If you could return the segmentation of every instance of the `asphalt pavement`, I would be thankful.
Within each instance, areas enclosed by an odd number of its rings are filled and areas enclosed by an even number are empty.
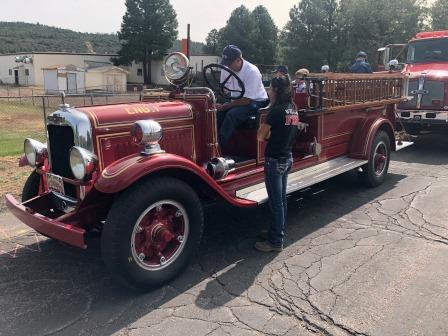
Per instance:
[[[448,136],[424,136],[419,138],[414,146],[393,154],[388,177],[384,184],[374,189],[365,188],[358,182],[356,173],[351,172],[290,196],[286,246],[280,254],[263,254],[252,249],[258,232],[268,221],[267,206],[246,210],[223,206],[210,206],[206,212],[206,231],[201,249],[185,273],[164,287],[145,294],[136,293],[123,288],[112,280],[101,260],[98,244],[94,243],[88,251],[79,250],[48,239],[30,230],[7,212],[0,213],[0,335],[189,335],[202,336],[233,335],[448,335],[448,160]]]

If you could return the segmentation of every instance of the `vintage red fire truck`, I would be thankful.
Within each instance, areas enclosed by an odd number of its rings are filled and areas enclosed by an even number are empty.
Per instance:
[[[397,105],[397,112],[400,118],[399,122],[403,124],[407,131],[412,134],[417,134],[422,130],[436,131],[448,129],[448,30],[444,31],[423,32],[419,33],[406,44],[394,44],[379,49],[379,70],[389,70],[398,69],[410,76],[409,85],[407,89],[407,96],[414,98]]]
[[[226,96],[224,85],[213,81],[218,71],[226,71],[238,81],[238,74],[216,63],[203,68],[209,87],[186,87],[189,77],[188,59],[181,53],[173,53],[166,58],[164,68],[167,79],[176,86],[173,91],[150,90],[136,103],[95,106],[71,107],[65,104],[46,117],[47,144],[28,138],[24,143],[25,158],[34,169],[25,184],[21,202],[8,193],[6,200],[10,211],[27,225],[44,235],[80,248],[87,248],[90,232],[101,230],[101,254],[110,272],[125,285],[135,288],[147,288],[162,284],[176,276],[187,266],[200,242],[204,224],[203,205],[205,201],[225,202],[237,207],[250,208],[267,201],[263,170],[265,143],[257,141],[257,128],[267,115],[267,108],[235,131],[227,148],[218,148],[215,93]],[[295,100],[300,111],[302,131],[293,146],[294,164],[288,183],[288,194],[353,169],[358,169],[365,182],[371,186],[379,185],[386,178],[391,152],[409,144],[404,142],[397,144],[394,132],[395,105],[404,102],[405,76],[398,73],[365,75],[339,74],[316,75],[307,78],[309,92],[296,94]],[[245,94],[242,82],[240,95]]]

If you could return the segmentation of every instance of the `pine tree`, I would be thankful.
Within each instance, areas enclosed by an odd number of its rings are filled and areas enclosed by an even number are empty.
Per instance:
[[[204,52],[215,55],[221,53],[219,42],[220,40],[219,31],[216,29],[212,29],[208,34],[206,38],[206,44],[204,47]]]
[[[243,5],[242,5],[233,11],[225,27],[220,30],[220,47],[224,47],[225,45],[232,44],[236,45],[243,51],[243,57],[252,62],[257,62],[254,59],[258,53],[256,49],[258,48],[257,43],[260,41],[254,41],[252,38],[255,24],[250,11]]]
[[[151,84],[151,60],[162,58],[175,41],[177,36],[177,30],[178,24],[175,11],[168,0],[126,0],[126,12],[122,20],[121,30],[118,34],[121,44],[121,49],[119,52],[119,56],[116,60],[118,64],[128,64],[133,61],[138,62],[142,62],[143,68],[144,84]]]
[[[254,28],[251,39],[257,43],[256,53],[253,62],[260,64],[271,65],[275,63],[278,49],[278,30],[266,7],[259,5],[251,13],[254,23]]]

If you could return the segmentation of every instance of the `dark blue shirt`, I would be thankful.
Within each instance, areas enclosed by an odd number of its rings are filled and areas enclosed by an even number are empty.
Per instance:
[[[358,60],[360,61],[356,61],[352,66],[351,65],[350,72],[355,73],[372,73],[372,70],[370,64],[362,60]]]

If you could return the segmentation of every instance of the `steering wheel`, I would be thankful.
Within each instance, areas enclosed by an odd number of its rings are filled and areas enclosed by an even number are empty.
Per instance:
[[[235,72],[228,67],[220,64],[215,63],[211,63],[203,68],[203,76],[207,86],[222,97],[229,99],[239,99],[243,97],[245,92],[245,86],[243,82]],[[235,78],[240,88],[240,90],[228,88],[226,85],[233,76]],[[228,73],[228,75],[221,84],[220,71],[224,71]],[[233,96],[232,93],[237,93],[237,95]]]

